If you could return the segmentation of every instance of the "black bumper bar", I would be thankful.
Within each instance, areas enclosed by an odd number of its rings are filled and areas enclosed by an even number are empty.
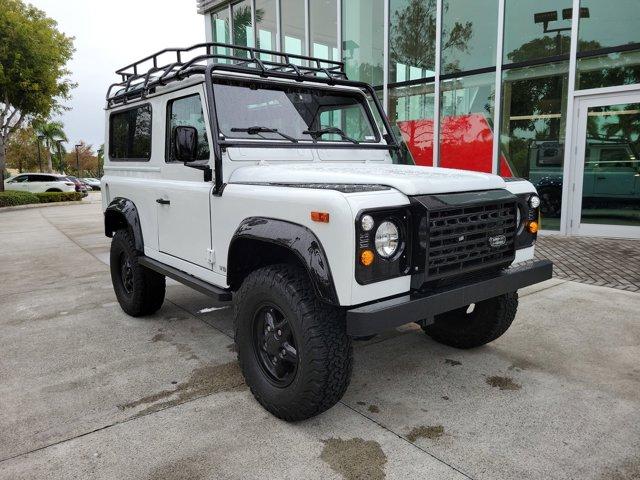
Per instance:
[[[433,318],[433,316],[507,293],[516,291],[521,288],[547,280],[552,277],[552,261],[542,260],[523,266],[509,268],[491,276],[459,283],[424,293],[414,293],[358,307],[348,310],[346,318],[348,334],[355,337],[371,335],[409,323]]]

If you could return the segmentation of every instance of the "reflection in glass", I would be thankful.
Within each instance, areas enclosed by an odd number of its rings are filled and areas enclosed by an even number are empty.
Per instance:
[[[580,7],[588,9],[588,17],[583,13],[580,18],[578,51],[599,50],[597,49],[616,47],[633,43],[640,43],[640,6],[637,0],[617,0],[613,1],[593,0],[581,0]]]
[[[570,42],[571,20],[563,20],[563,10],[572,8],[572,0],[506,0],[505,5],[503,64],[521,62],[570,53]]]
[[[563,161],[568,79],[568,61],[538,66],[509,70],[503,72],[502,116],[500,134],[502,156],[506,162],[500,169],[503,175],[528,178],[537,188],[543,201],[541,208],[545,221],[542,226],[546,229],[558,229],[562,189]]]
[[[241,46],[251,47],[255,46],[252,22],[251,0],[245,0],[232,5],[233,31],[233,44]],[[249,57],[248,52],[241,50],[235,50],[234,55],[241,57]]]
[[[384,22],[384,0],[350,0],[342,2],[342,35],[345,67],[349,79],[364,81],[376,85],[382,85],[383,81]]]
[[[256,8],[255,15],[257,34],[257,44],[258,48],[268,50],[277,50],[277,27],[276,0],[256,0]],[[272,60],[271,55],[266,54],[262,54],[260,59],[267,60]]]
[[[306,55],[305,38],[305,13],[304,2],[299,0],[281,0],[282,32],[281,49],[287,53],[302,55]],[[300,61],[293,62],[300,64]]]
[[[436,8],[436,0],[390,0],[389,35],[389,78],[391,83],[430,77],[434,77],[435,61]]]
[[[602,107],[589,108],[587,114],[587,132],[583,182],[581,223],[640,226],[640,104],[627,104]]]
[[[598,88],[631,84],[640,83],[640,50],[625,52],[616,52],[594,57],[578,58],[577,63],[577,67],[576,84],[578,89]]]
[[[314,57],[332,60],[340,60],[340,55],[337,44],[337,0],[312,0],[309,5],[310,11],[310,30],[312,50],[312,56]]]
[[[432,166],[433,162],[434,88],[434,83],[403,87],[389,88],[389,118],[392,124],[396,124],[414,160],[416,165]]]
[[[226,44],[230,44],[230,22],[229,11],[227,7],[225,7],[217,12],[212,13],[211,17],[212,27],[212,34],[213,42]],[[230,53],[227,48],[221,47],[216,47],[216,53],[222,55],[227,55]],[[221,63],[225,63],[224,59],[219,62]]]
[[[496,58],[498,11],[498,0],[443,0],[443,20],[442,24],[443,34],[441,68],[443,74],[465,71],[484,67],[495,66]]]
[[[491,173],[492,169],[493,143],[493,116],[495,96],[495,73],[489,73],[442,81],[441,88],[440,162],[439,166],[449,168],[460,168]]]

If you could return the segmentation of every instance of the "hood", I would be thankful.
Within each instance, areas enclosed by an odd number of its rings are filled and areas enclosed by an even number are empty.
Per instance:
[[[409,196],[413,195],[445,193],[506,188],[506,182],[500,177],[495,175],[454,169],[387,164],[363,163],[336,164],[321,163],[310,163],[306,164],[287,164],[250,166],[237,168],[230,176],[229,183],[312,183],[335,184],[375,184],[389,186]]]

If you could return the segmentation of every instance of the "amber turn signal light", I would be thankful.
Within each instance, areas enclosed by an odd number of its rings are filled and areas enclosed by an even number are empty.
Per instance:
[[[312,212],[311,213],[311,220],[315,222],[324,223],[329,223],[329,219],[330,217],[329,213],[323,212],[318,212],[314,211]]]
[[[372,265],[373,262],[375,257],[373,251],[371,250],[363,250],[361,253],[360,257],[360,261],[363,266],[368,266]]]
[[[528,231],[532,234],[534,234],[538,232],[539,226],[537,222],[533,221],[532,221],[528,223],[527,227]]]

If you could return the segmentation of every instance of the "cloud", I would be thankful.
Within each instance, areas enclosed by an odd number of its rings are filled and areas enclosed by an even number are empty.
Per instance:
[[[164,48],[187,46],[205,41],[204,17],[197,13],[195,0],[63,0],[30,0],[34,6],[43,10],[58,22],[60,30],[75,38],[76,53],[69,65],[73,80],[79,84],[72,92],[73,99],[66,104],[72,109],[61,116],[71,146],[83,139],[96,147],[104,142],[104,108],[106,91],[109,85],[118,80],[114,70]]]

